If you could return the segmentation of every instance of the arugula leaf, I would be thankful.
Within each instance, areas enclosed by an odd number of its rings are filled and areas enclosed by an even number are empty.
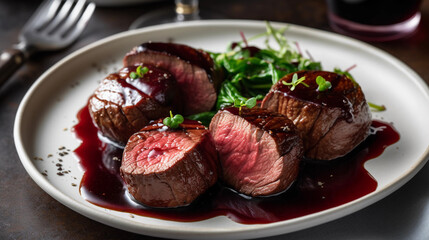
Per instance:
[[[247,38],[247,45],[244,41],[244,36],[241,36],[241,41],[234,42],[229,45],[225,52],[218,53],[212,52],[210,54],[215,64],[215,68],[224,70],[224,80],[221,85],[214,111],[229,106],[234,106],[234,103],[244,103],[250,99],[260,100],[267,94],[271,87],[287,74],[301,70],[322,70],[321,63],[314,61],[303,56],[296,48],[297,46],[293,45],[286,39],[285,35],[287,28],[285,27],[277,29],[271,26],[270,22],[266,22],[266,32]],[[251,46],[251,42],[259,38],[265,38],[265,47],[253,52],[255,48]],[[293,83],[296,85],[303,81]],[[253,48],[251,53],[248,49]],[[307,85],[303,82],[302,84]]]
[[[231,82],[225,81],[222,85],[218,97],[216,107],[217,111],[218,110],[225,107],[233,105],[237,101],[244,101],[248,100],[244,97],[242,95],[238,90]]]

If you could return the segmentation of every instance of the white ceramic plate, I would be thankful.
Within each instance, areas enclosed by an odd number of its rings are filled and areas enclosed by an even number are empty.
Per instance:
[[[386,53],[366,44],[334,34],[298,26],[291,26],[287,32],[287,39],[299,42],[301,49],[307,49],[315,59],[322,62],[324,69],[331,70],[335,67],[345,68],[358,64],[352,72],[365,92],[368,101],[385,104],[388,110],[381,113],[374,114],[373,117],[392,123],[401,135],[400,141],[390,147],[379,157],[368,162],[365,166],[378,183],[376,191],[349,203],[317,213],[289,220],[267,224],[245,225],[234,222],[223,216],[197,222],[187,223],[161,220],[114,211],[96,206],[84,200],[79,193],[79,185],[83,172],[73,154],[63,155],[68,150],[74,150],[80,143],[70,130],[77,122],[76,114],[83,106],[102,78],[121,67],[121,58],[134,46],[149,40],[167,41],[172,38],[175,42],[188,44],[195,47],[213,51],[224,51],[230,42],[240,40],[239,32],[243,31],[246,36],[252,36],[265,31],[265,23],[257,21],[237,21],[204,21],[165,25],[121,33],[94,43],[68,56],[44,73],[31,88],[26,95],[19,108],[16,119],[14,133],[18,153],[24,166],[29,174],[42,189],[66,206],[90,218],[114,227],[142,234],[162,237],[196,239],[225,239],[254,238],[281,234],[306,228],[342,217],[365,207],[385,197],[401,186],[417,173],[427,160],[429,141],[429,90],[423,80],[404,64]],[[62,168],[70,173],[60,176],[56,175],[58,158],[62,159]],[[273,23],[273,27],[281,27],[285,24]],[[252,42],[262,46],[263,40]]]

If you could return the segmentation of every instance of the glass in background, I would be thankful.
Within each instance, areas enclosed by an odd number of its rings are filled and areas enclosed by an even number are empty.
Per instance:
[[[210,12],[203,12],[202,18],[200,15],[199,4],[199,0],[175,0],[175,7],[171,8],[163,9],[156,11],[143,15],[137,19],[131,24],[130,29],[135,29],[155,25],[167,23],[189,21],[202,19],[211,19],[222,18],[222,16],[218,14]]]
[[[421,16],[419,11],[422,0],[327,0],[329,21],[332,29],[337,32],[366,41],[387,41],[394,40],[406,37],[415,32],[419,25]]]

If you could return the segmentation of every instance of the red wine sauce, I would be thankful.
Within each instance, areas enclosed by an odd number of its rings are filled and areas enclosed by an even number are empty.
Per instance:
[[[80,185],[80,193],[88,201],[96,205],[106,208],[154,218],[186,222],[202,220],[221,215],[227,216],[234,221],[245,224],[271,223],[303,216],[341,205],[366,195],[376,190],[377,183],[374,179],[364,168],[364,163],[368,160],[379,156],[385,148],[399,140],[399,134],[388,124],[374,120],[372,124],[373,128],[383,129],[370,136],[354,150],[345,157],[327,162],[304,160],[301,165],[300,174],[297,180],[290,189],[279,195],[270,197],[256,198],[245,197],[226,187],[220,182],[214,186],[187,207],[168,209],[162,209],[146,207],[131,200],[127,192],[119,173],[120,161],[122,154],[122,150],[100,141],[97,135],[97,130],[90,117],[87,106],[78,113],[79,122],[74,128],[75,133],[82,143],[75,151],[85,172]]]

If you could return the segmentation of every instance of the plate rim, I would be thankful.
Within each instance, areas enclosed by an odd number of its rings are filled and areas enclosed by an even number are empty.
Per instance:
[[[130,30],[118,33],[96,41],[71,53],[45,71],[34,83],[26,93],[19,106],[14,123],[14,139],[19,158],[25,169],[36,184],[52,197],[69,208],[91,219],[113,227],[136,233],[161,237],[171,237],[171,234],[182,234],[176,237],[188,237],[195,238],[210,232],[211,236],[205,235],[205,238],[227,237],[239,238],[242,233],[253,233],[252,238],[288,233],[311,227],[340,218],[362,209],[382,199],[398,189],[411,179],[427,163],[429,152],[429,145],[417,162],[404,173],[395,181],[387,185],[381,190],[375,191],[360,198],[333,208],[296,218],[268,224],[244,224],[240,229],[226,230],[199,227],[195,228],[191,227],[184,229],[180,226],[172,226],[168,228],[156,224],[140,223],[126,219],[116,217],[108,212],[85,205],[67,196],[51,184],[37,169],[24,147],[21,130],[22,116],[29,101],[46,78],[55,71],[69,61],[92,49],[129,36],[142,34],[153,31],[161,31],[172,28],[186,28],[199,27],[208,25],[222,27],[232,26],[261,27],[266,21],[250,20],[201,20],[183,23],[172,23],[148,27],[142,29]],[[269,22],[274,26],[288,26],[297,32],[310,33],[329,41],[340,42],[355,46],[361,46],[401,69],[413,79],[413,83],[429,96],[429,88],[422,78],[406,64],[390,54],[369,44],[347,37],[326,31],[288,23],[276,22]],[[303,222],[308,223],[303,226]]]

